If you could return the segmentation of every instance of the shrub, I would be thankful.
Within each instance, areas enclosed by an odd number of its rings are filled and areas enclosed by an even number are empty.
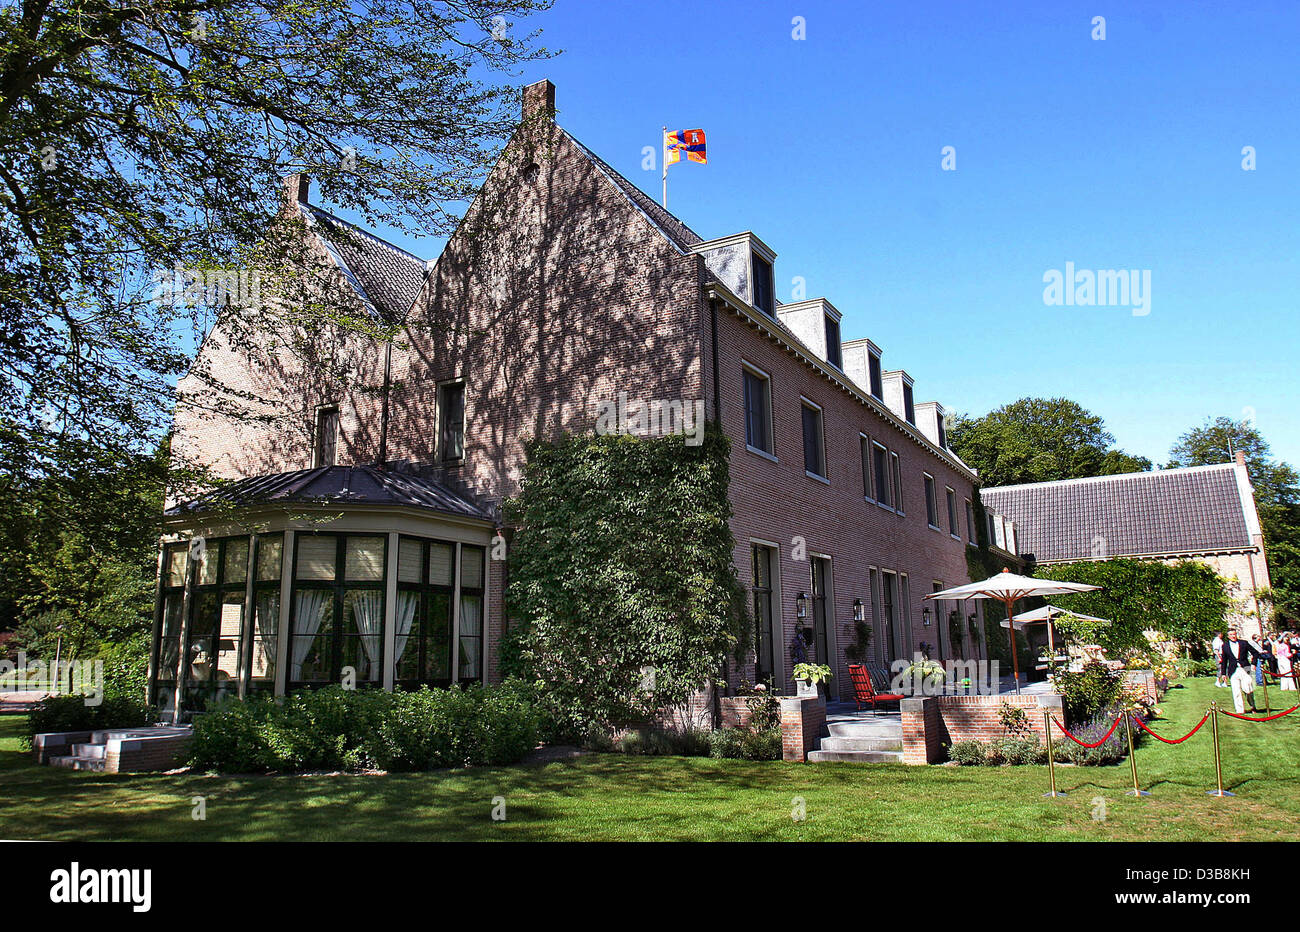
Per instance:
[[[122,694],[112,695],[105,694],[100,705],[86,705],[85,697],[80,695],[54,696],[45,699],[30,713],[27,724],[30,735],[49,732],[86,731],[139,727],[149,724],[153,712],[143,700],[143,696],[137,697]]]
[[[956,742],[950,746],[948,753],[950,760],[960,765],[965,766],[983,765],[986,761],[988,750],[984,742],[977,740],[966,740]]]
[[[1127,751],[1121,724],[1108,740],[1098,748],[1085,748],[1064,736],[1054,742],[1054,755],[1058,761],[1085,766],[1100,766],[1118,763],[1125,758]],[[1099,741],[1115,721],[1116,710],[1106,710],[1097,717],[1072,730],[1073,734],[1081,741],[1088,743]]]
[[[742,728],[724,728],[713,732],[710,736],[710,756],[718,759],[779,760],[782,756],[782,743],[780,729],[769,729],[758,731]]]
[[[377,690],[350,691],[335,687],[297,693],[280,704],[270,697],[230,701],[195,719],[189,762],[197,768],[227,772],[381,769],[399,771],[514,763],[537,744],[533,694],[526,685],[510,679],[500,686],[439,689],[422,688],[409,692],[389,693]]]
[[[1117,704],[1120,700],[1123,684],[1122,673],[1113,672],[1102,663],[1092,662],[1087,664],[1078,672],[1061,672],[1056,675],[1055,685],[1062,698],[1067,724],[1088,722],[1095,718],[1105,709]]]
[[[710,732],[696,729],[671,729],[655,728],[642,731],[631,731],[622,736],[615,744],[615,750],[628,755],[704,757],[710,754]]]
[[[746,704],[751,714],[749,724],[752,729],[762,731],[780,728],[781,715],[779,698],[775,695],[765,692],[756,694],[748,698]]]
[[[993,742],[994,753],[1000,761],[1013,765],[1026,765],[1046,762],[1046,751],[1037,735],[1031,735],[1017,737],[1005,736]]]

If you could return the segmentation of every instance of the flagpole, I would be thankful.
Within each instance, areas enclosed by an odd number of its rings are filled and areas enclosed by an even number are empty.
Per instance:
[[[667,202],[667,179],[668,171],[667,149],[666,134],[667,132],[666,125],[662,127],[661,141],[662,157],[662,205],[666,210]]]

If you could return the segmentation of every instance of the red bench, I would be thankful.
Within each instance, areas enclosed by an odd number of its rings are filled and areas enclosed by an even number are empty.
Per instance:
[[[896,693],[884,693],[876,692],[868,672],[863,664],[850,664],[848,668],[854,691],[854,697],[859,711],[866,705],[877,711],[878,704],[885,702],[900,702],[906,696]]]

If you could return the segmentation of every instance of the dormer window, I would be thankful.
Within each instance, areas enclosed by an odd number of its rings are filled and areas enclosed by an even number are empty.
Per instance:
[[[843,363],[840,328],[839,322],[828,314],[825,319],[826,360],[837,369],[843,371]]]
[[[883,400],[883,379],[881,361],[880,355],[873,353],[868,353],[869,359],[869,387],[871,395],[879,400]]]
[[[936,412],[936,422],[937,428],[938,444],[941,449],[947,449],[946,436],[944,424],[944,416],[940,413]]]
[[[326,406],[317,409],[314,443],[314,466],[318,468],[336,465],[339,427],[339,408],[335,406]]]
[[[904,381],[903,386],[904,413],[906,419],[909,424],[916,425],[916,419],[912,386]]]
[[[770,316],[775,316],[773,269],[771,264],[755,253],[751,253],[751,269],[753,293],[754,298],[753,303],[756,308]]]

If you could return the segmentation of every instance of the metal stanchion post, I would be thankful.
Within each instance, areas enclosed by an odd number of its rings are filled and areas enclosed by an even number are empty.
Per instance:
[[[1229,797],[1237,795],[1223,789],[1220,746],[1218,728],[1218,714],[1217,701],[1211,703],[1210,711],[1212,726],[1212,735],[1217,789],[1213,791],[1207,791],[1207,795],[1222,797]]]
[[[1269,674],[1267,664],[1260,660],[1262,672],[1260,678],[1262,686],[1266,708],[1265,714],[1271,714],[1271,707],[1269,699],[1268,686],[1268,680]]]
[[[1065,797],[1067,793],[1057,790],[1054,771],[1054,754],[1052,736],[1052,726],[1050,712],[1044,710],[1044,721],[1049,762],[1049,770],[1050,792],[1042,795],[1046,798],[1056,798]]]
[[[1152,795],[1147,791],[1140,789],[1136,765],[1131,724],[1132,712],[1126,712],[1125,717],[1125,722],[1128,753],[1130,759],[1133,784],[1133,789],[1127,792],[1126,795],[1139,797]]]

